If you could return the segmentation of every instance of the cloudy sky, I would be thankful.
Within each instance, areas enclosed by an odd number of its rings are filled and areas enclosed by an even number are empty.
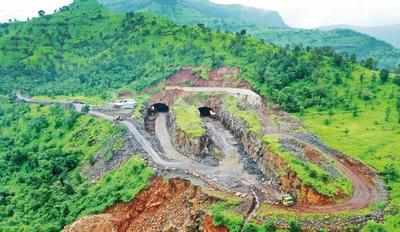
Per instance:
[[[71,3],[73,0],[0,0],[0,22],[4,22],[11,18],[15,18],[19,20],[24,20],[29,17],[37,16],[37,12],[42,9],[49,13],[53,12],[56,9],[60,7]]]
[[[260,8],[278,10],[284,19],[290,26],[297,27],[311,28],[325,25],[348,24],[362,26],[374,26],[381,25],[400,24],[400,0],[212,0],[213,2],[220,3],[236,3],[248,5]]]
[[[364,26],[371,26],[393,24],[400,24],[400,0],[210,0],[219,3],[237,3],[267,9],[275,10],[279,11],[284,19],[290,26],[308,28],[316,27],[324,25],[341,24],[348,24]],[[53,12],[53,10],[73,1],[71,0],[0,0],[0,21],[4,22],[11,18],[16,18],[20,20],[37,15],[38,10],[42,9],[48,12]]]

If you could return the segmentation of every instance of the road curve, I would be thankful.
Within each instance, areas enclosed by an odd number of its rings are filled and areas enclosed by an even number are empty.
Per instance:
[[[383,186],[379,184],[378,178],[369,176],[362,170],[358,167],[352,166],[351,162],[334,154],[329,154],[331,158],[336,161],[336,168],[342,172],[352,183],[353,187],[353,193],[351,197],[341,202],[318,206],[300,205],[285,209],[299,213],[332,213],[365,208],[372,204],[386,199],[386,192]],[[141,134],[133,123],[127,120],[121,121],[135,137],[141,146],[156,164],[166,167],[186,170],[191,173],[195,172],[208,182],[222,182],[225,187],[229,188],[231,184],[235,184],[239,183],[247,185],[251,189],[253,183],[249,183],[246,179],[239,176],[234,170],[230,173],[223,173],[227,170],[222,170],[197,163],[185,157],[175,150],[172,157],[170,155],[171,160],[166,160],[157,152],[152,148],[151,143]],[[166,87],[175,89],[178,88],[183,91],[198,92],[227,92],[235,94],[248,94],[253,95],[254,92],[250,90],[244,90],[229,88],[208,88],[190,87]],[[17,98],[22,101],[38,104],[73,104],[75,109],[79,111],[83,105],[71,102],[61,101],[36,100],[31,98],[23,96],[17,91]],[[160,114],[159,118],[156,122],[156,132],[161,141],[166,138],[164,142],[170,140],[166,125],[166,115]],[[108,120],[113,121],[114,117],[95,110],[89,110],[90,115]],[[163,148],[168,150],[174,149],[172,145],[162,144]],[[178,157],[179,160],[173,159]]]
[[[336,161],[336,168],[340,171],[352,182],[353,188],[353,193],[351,197],[340,202],[336,202],[326,205],[315,206],[305,205],[299,205],[286,209],[300,213],[329,213],[362,209],[381,201],[385,201],[387,197],[387,193],[382,184],[377,176],[371,177],[357,167],[352,166],[350,162],[344,158],[340,158],[331,151],[326,149],[325,148],[323,154],[329,155],[329,158]],[[216,87],[191,87],[167,86],[165,90],[180,90],[186,92],[218,92],[252,97],[250,98],[256,101],[262,102],[262,98],[258,94],[251,90],[247,89]],[[308,144],[307,140],[302,143]]]

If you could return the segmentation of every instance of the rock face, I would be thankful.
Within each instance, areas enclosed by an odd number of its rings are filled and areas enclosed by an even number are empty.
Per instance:
[[[117,204],[109,209],[103,214],[82,218],[64,229],[64,232],[91,232],[96,231],[103,232],[136,232],[140,231],[147,232],[172,231],[203,231],[203,221],[205,216],[204,209],[213,201],[199,190],[199,188],[191,185],[190,182],[177,179],[166,181],[156,178],[148,189],[140,193],[135,199],[128,203]],[[217,230],[208,230],[212,232]]]
[[[303,184],[293,171],[289,169],[285,161],[275,154],[268,150],[268,149],[260,140],[255,133],[249,132],[244,122],[237,118],[222,107],[218,109],[217,115],[222,122],[235,136],[243,146],[245,152],[257,163],[258,167],[270,181],[284,193],[289,193],[297,198],[297,202],[304,204],[317,205],[322,205],[330,203],[332,200],[320,194],[311,188]]]
[[[203,158],[208,155],[211,149],[212,145],[212,141],[207,134],[200,137],[192,137],[188,135],[181,129],[177,127],[176,122],[176,118],[173,112],[170,112],[170,118],[168,123],[169,125],[169,129],[174,145],[179,152],[190,158],[193,158],[197,160]]]

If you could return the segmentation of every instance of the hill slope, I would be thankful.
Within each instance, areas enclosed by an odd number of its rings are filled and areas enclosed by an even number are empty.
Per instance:
[[[379,107],[381,114],[391,114],[389,127],[385,127],[385,119],[374,122],[374,129],[388,131],[392,128],[391,134],[399,133],[393,118],[397,115],[399,103],[392,100],[398,98],[398,86],[391,82],[392,77],[385,81],[377,79],[378,73],[363,69],[360,65],[349,60],[327,49],[282,48],[266,43],[242,33],[218,33],[201,26],[190,27],[177,25],[165,19],[142,13],[138,14],[118,14],[107,11],[93,0],[80,0],[56,14],[35,19],[31,21],[22,23],[2,24],[0,32],[0,94],[11,94],[17,88],[35,95],[76,95],[108,97],[114,92],[122,88],[140,90],[166,78],[182,66],[194,66],[208,69],[223,66],[232,66],[241,68],[241,78],[248,80],[257,91],[270,100],[280,104],[285,110],[307,114],[323,110],[327,115],[338,114],[344,110],[357,117],[361,106],[371,106],[370,111],[378,112],[374,107]],[[398,166],[380,169],[395,193],[399,191]],[[7,114],[14,122],[22,113],[14,113],[12,105],[9,112],[2,109],[0,121],[5,125],[10,125],[3,116]],[[48,141],[60,134],[55,128],[53,133],[39,133],[42,143],[53,144]],[[14,220],[13,210],[0,210],[0,215]],[[351,128],[346,131],[345,127],[338,135],[356,135]],[[32,138],[13,133],[8,136],[14,138]],[[317,125],[333,123],[323,117]],[[385,111],[378,102],[387,102],[389,109]],[[379,157],[389,163],[393,159],[385,155]],[[4,149],[0,150],[8,153],[10,144],[6,143]],[[0,170],[8,170],[9,164],[2,162],[4,168]],[[367,143],[376,143],[375,139],[368,139]],[[6,158],[6,162],[20,161]],[[26,222],[34,222],[31,218],[27,217]],[[398,195],[393,195],[393,199],[400,199]],[[9,182],[11,189],[14,180]],[[29,209],[25,203],[23,209]],[[393,205],[393,209],[398,209],[397,205]],[[10,225],[17,225],[10,220]],[[365,160],[370,158],[358,156]],[[34,131],[29,129],[21,132]],[[47,215],[47,209],[42,215]],[[40,224],[42,220],[33,223]]]
[[[376,59],[380,67],[393,68],[400,64],[400,49],[396,49],[391,45],[369,36],[347,29],[337,29],[329,31],[293,29],[270,29],[260,30],[256,28],[252,33],[257,37],[262,38],[269,42],[283,46],[288,45],[301,44],[305,46],[320,47],[328,46],[334,48],[337,52],[351,54],[356,54],[359,59],[366,59],[370,57]]]
[[[322,30],[349,29],[374,37],[378,39],[386,42],[397,48],[400,48],[400,24],[396,24],[398,25],[379,26],[373,27],[364,27],[348,25],[336,25],[324,27],[319,28]]]
[[[323,31],[313,30],[289,29],[285,24],[280,16],[277,12],[267,11],[236,5],[220,5],[212,3],[207,0],[178,0],[158,1],[142,0],[138,1],[130,0],[97,0],[108,8],[113,10],[126,12],[129,11],[147,11],[164,16],[180,24],[187,24],[191,25],[201,23],[213,28],[221,30],[234,31],[239,31],[246,28],[250,33],[269,42],[275,43],[279,45],[295,45],[302,44],[306,46],[321,47],[331,46],[338,52],[343,52],[349,54],[356,54],[359,59],[366,59],[371,57],[378,61],[379,67],[394,68],[400,63],[400,50],[396,49],[392,46],[382,41],[377,40],[369,36],[348,30]]]
[[[109,97],[114,90],[122,88],[142,89],[167,77],[183,66],[200,66],[207,69],[223,66],[241,67],[242,77],[250,81],[264,96],[268,96],[289,111],[298,111],[305,107],[316,106],[325,107],[337,103],[334,83],[341,83],[340,79],[348,78],[352,63],[341,56],[333,53],[328,49],[317,49],[310,51],[303,49],[290,50],[277,47],[241,33],[217,33],[201,26],[190,27],[177,25],[164,19],[145,14],[115,14],[104,9],[94,1],[79,1],[71,6],[54,15],[38,18],[26,23],[16,23],[3,25],[4,29],[0,36],[0,72],[3,82],[0,83],[0,93],[8,93],[16,89],[24,90],[34,95],[79,95]],[[327,88],[332,91],[320,91]],[[310,93],[314,98],[309,98]]]
[[[250,24],[256,24],[265,27],[273,27],[286,28],[287,26],[281,17],[277,12],[241,6],[242,5],[222,5],[213,3],[206,0],[135,0],[97,0],[102,4],[111,9],[125,12],[132,11],[150,11],[167,17],[180,24],[193,24],[202,23],[207,25],[224,24],[243,26]]]

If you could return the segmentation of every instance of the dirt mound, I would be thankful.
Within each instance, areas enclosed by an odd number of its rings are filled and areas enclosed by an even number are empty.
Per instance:
[[[62,231],[67,232],[94,232],[92,231],[101,232],[117,232],[118,230],[117,226],[113,223],[113,216],[110,214],[101,214],[99,215],[91,216],[82,218],[75,222],[71,225],[67,227]]]
[[[203,221],[205,217],[204,209],[213,201],[210,197],[201,192],[199,188],[192,185],[187,181],[176,179],[165,181],[161,178],[156,178],[148,189],[142,192],[131,202],[118,204],[109,209],[103,214],[83,218],[64,229],[65,232],[81,232],[104,231],[127,232],[184,231],[203,231]],[[208,220],[206,225],[210,228],[214,228],[211,223]],[[225,231],[223,230],[206,230],[209,231]]]

